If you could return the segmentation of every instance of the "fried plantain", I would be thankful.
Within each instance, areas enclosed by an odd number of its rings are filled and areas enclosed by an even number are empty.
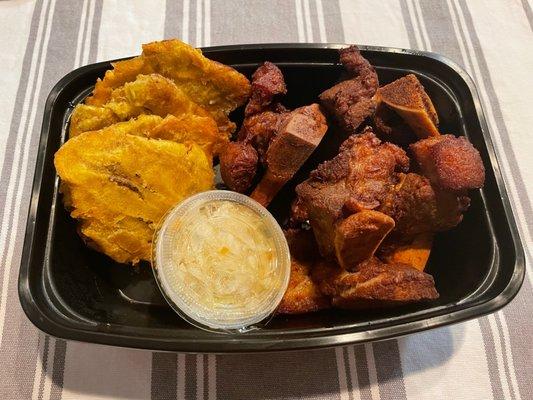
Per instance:
[[[164,40],[143,45],[143,51],[140,56],[113,64],[113,69],[107,71],[103,80],[98,80],[92,95],[85,102],[89,105],[103,105],[110,100],[113,90],[136,79],[137,75],[157,73],[169,78],[184,91],[191,100],[208,110],[216,121],[221,131],[228,135],[235,130],[235,125],[228,118],[228,114],[247,100],[250,92],[250,83],[246,77],[230,67],[209,59],[202,55],[202,51],[178,40]]]
[[[120,263],[137,263],[141,260],[150,260],[152,238],[158,222],[171,207],[192,194],[213,188],[214,176],[210,160],[198,145],[177,143],[167,140],[157,140],[125,133],[132,125],[115,124],[103,130],[85,133],[67,141],[56,153],[54,163],[61,180],[61,190],[64,194],[64,202],[72,217],[80,221],[79,232],[89,245]]]

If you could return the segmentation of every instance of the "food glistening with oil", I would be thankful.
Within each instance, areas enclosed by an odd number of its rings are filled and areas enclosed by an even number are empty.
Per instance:
[[[207,59],[200,51],[175,39],[143,45],[141,56],[115,63],[97,83],[92,94],[74,108],[69,125],[69,138],[54,156],[65,206],[78,225],[78,232],[87,245],[122,264],[152,263],[158,284],[171,305],[201,327],[238,329],[268,318],[270,314],[301,314],[332,308],[355,310],[388,307],[416,302],[430,303],[439,297],[433,277],[424,271],[438,233],[458,226],[470,204],[469,191],[481,189],[486,175],[480,154],[465,137],[440,131],[438,112],[417,76],[411,73],[391,82],[380,82],[377,72],[355,45],[339,50],[340,62],[345,69],[336,85],[316,94],[316,102],[289,109],[282,102],[290,89],[279,66],[267,61],[248,77],[229,66]],[[290,181],[292,190],[283,190],[287,217],[276,223],[266,209]],[[180,215],[180,206],[203,194],[211,199]],[[219,169],[226,191],[215,191],[215,167]],[[252,202],[247,204],[222,199],[229,191]],[[244,119],[240,124],[230,120],[231,112],[242,108]],[[290,262],[280,252],[280,240],[290,251]]]

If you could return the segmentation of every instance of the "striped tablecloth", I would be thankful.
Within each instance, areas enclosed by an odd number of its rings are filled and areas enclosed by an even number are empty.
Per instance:
[[[165,0],[135,1],[124,0],[21,0],[0,2],[0,399],[175,399],[256,399],[277,398],[374,399],[533,399],[533,294],[530,268],[519,296],[506,308],[492,315],[465,323],[394,340],[364,345],[307,352],[227,356],[175,354],[131,350],[57,340],[38,331],[24,316],[17,297],[17,279],[45,98],[54,84],[66,73],[84,64],[138,54],[142,43],[175,36],[197,46],[270,42],[339,42],[421,49],[442,53],[466,68],[478,86],[529,262],[532,254],[533,145],[533,16],[531,0],[500,1],[432,0],[355,1],[351,0]]]

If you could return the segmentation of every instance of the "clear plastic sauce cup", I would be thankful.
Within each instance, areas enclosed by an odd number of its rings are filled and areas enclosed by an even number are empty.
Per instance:
[[[214,190],[195,195],[178,204],[163,219],[155,236],[153,247],[152,264],[156,280],[166,300],[177,313],[193,325],[210,331],[231,333],[242,332],[262,326],[273,313],[280,302],[287,287],[290,274],[290,254],[285,236],[273,216],[261,205],[247,196],[235,192]]]

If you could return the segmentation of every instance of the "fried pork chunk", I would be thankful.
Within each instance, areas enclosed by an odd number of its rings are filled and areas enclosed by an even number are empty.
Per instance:
[[[452,135],[441,135],[418,141],[410,146],[416,160],[423,174],[428,177],[433,185],[443,190],[455,192],[463,192],[467,190],[481,188],[483,185],[485,177],[485,170],[479,153],[467,139],[463,137],[456,137]]]
[[[278,192],[294,175],[318,146],[328,129],[325,116],[320,111],[318,104],[313,104],[308,106],[301,107],[285,115],[274,138],[270,142],[266,155],[266,170],[262,178],[250,196],[266,207]]]
[[[316,311],[330,307],[330,299],[322,293],[316,283],[312,280],[311,275],[313,265],[319,257],[315,241],[311,232],[300,230],[292,229],[285,232],[291,253],[291,271],[289,283],[287,290],[277,310],[278,313],[285,314],[298,314]]]
[[[348,134],[353,134],[366,118],[372,115],[375,110],[376,104],[373,98],[379,86],[378,78],[374,67],[361,55],[357,46],[351,46],[340,51],[340,61],[348,72],[349,79],[342,82],[323,92],[320,96],[321,105],[330,113],[334,116],[337,122],[344,131]]]
[[[286,88],[282,73],[274,64],[266,62],[255,71],[252,80],[252,93],[245,111],[245,119],[235,142],[228,144],[220,159],[221,175],[225,183],[230,189],[240,192],[247,192],[251,187],[258,171],[258,163],[265,172],[250,196],[266,207],[287,181],[291,179],[319,144],[327,130],[326,119],[317,103],[290,111],[275,101],[278,96],[286,93]]]
[[[267,110],[276,96],[283,95],[287,92],[285,81],[282,73],[276,65],[267,61],[256,70],[252,76],[251,95],[248,103],[245,109],[245,116],[249,116]]]
[[[220,157],[220,170],[222,179],[231,190],[242,193],[246,192],[251,186],[257,171],[258,157],[258,153],[251,144],[243,142],[231,142],[226,145]]]
[[[339,153],[336,157],[319,165],[317,169],[310,173],[310,178],[296,187],[296,191],[300,202],[300,207],[304,207],[307,213],[321,253],[325,257],[332,257],[335,253],[335,244],[340,238],[349,234],[339,224],[348,216],[364,210],[377,210],[387,198],[398,182],[398,172],[407,170],[409,161],[404,151],[392,144],[382,144],[368,127],[363,134],[350,136],[341,146]],[[373,217],[372,224],[383,224],[382,227],[371,228],[372,231],[381,232],[385,235],[390,231],[390,221],[385,218]],[[376,243],[369,247],[375,248],[384,237],[374,236]],[[340,265],[345,266],[348,260],[339,260]]]
[[[404,151],[391,143],[382,143],[368,127],[362,135],[353,135],[342,144],[338,156],[322,164],[310,174],[310,178],[296,187],[298,198],[297,202],[300,215],[302,208],[306,211],[322,255],[327,258],[334,258],[345,269],[351,270],[358,268],[357,263],[371,256],[389,233],[395,237],[412,236],[426,232],[435,232],[451,228],[461,221],[462,213],[468,204],[468,200],[451,193],[434,190],[427,178],[414,173],[406,173],[410,163]],[[364,242],[365,246],[360,247],[355,244]]]
[[[359,265],[357,272],[348,272],[330,261],[322,260],[315,265],[312,275],[313,280],[319,284],[321,292],[331,297],[332,305],[339,308],[354,309],[372,308],[401,305],[413,302],[432,300],[439,297],[432,276],[407,265],[398,263],[386,264],[374,257],[365,261]]]
[[[235,125],[228,119],[228,114],[247,100],[250,92],[250,84],[247,78],[234,69],[205,57],[200,50],[178,40],[173,39],[144,44],[142,54],[129,60],[121,61],[113,64],[113,69],[107,71],[104,78],[98,80],[91,97],[86,100],[86,105],[101,106],[110,101],[113,90],[135,80],[138,75],[155,73],[162,75],[171,80],[194,102],[208,111],[217,123],[219,128],[226,136],[233,132]]]
[[[419,138],[423,138],[439,135],[438,128],[438,117],[434,106],[430,98],[426,93],[424,88],[415,75],[409,74],[397,80],[378,89],[376,96],[376,100],[379,104],[378,108],[377,119],[374,115],[375,124],[384,128],[385,136],[390,128],[390,134],[395,134],[393,137],[398,135],[398,130],[406,131],[405,126],[394,121],[391,115],[387,113],[386,109],[398,114]]]

